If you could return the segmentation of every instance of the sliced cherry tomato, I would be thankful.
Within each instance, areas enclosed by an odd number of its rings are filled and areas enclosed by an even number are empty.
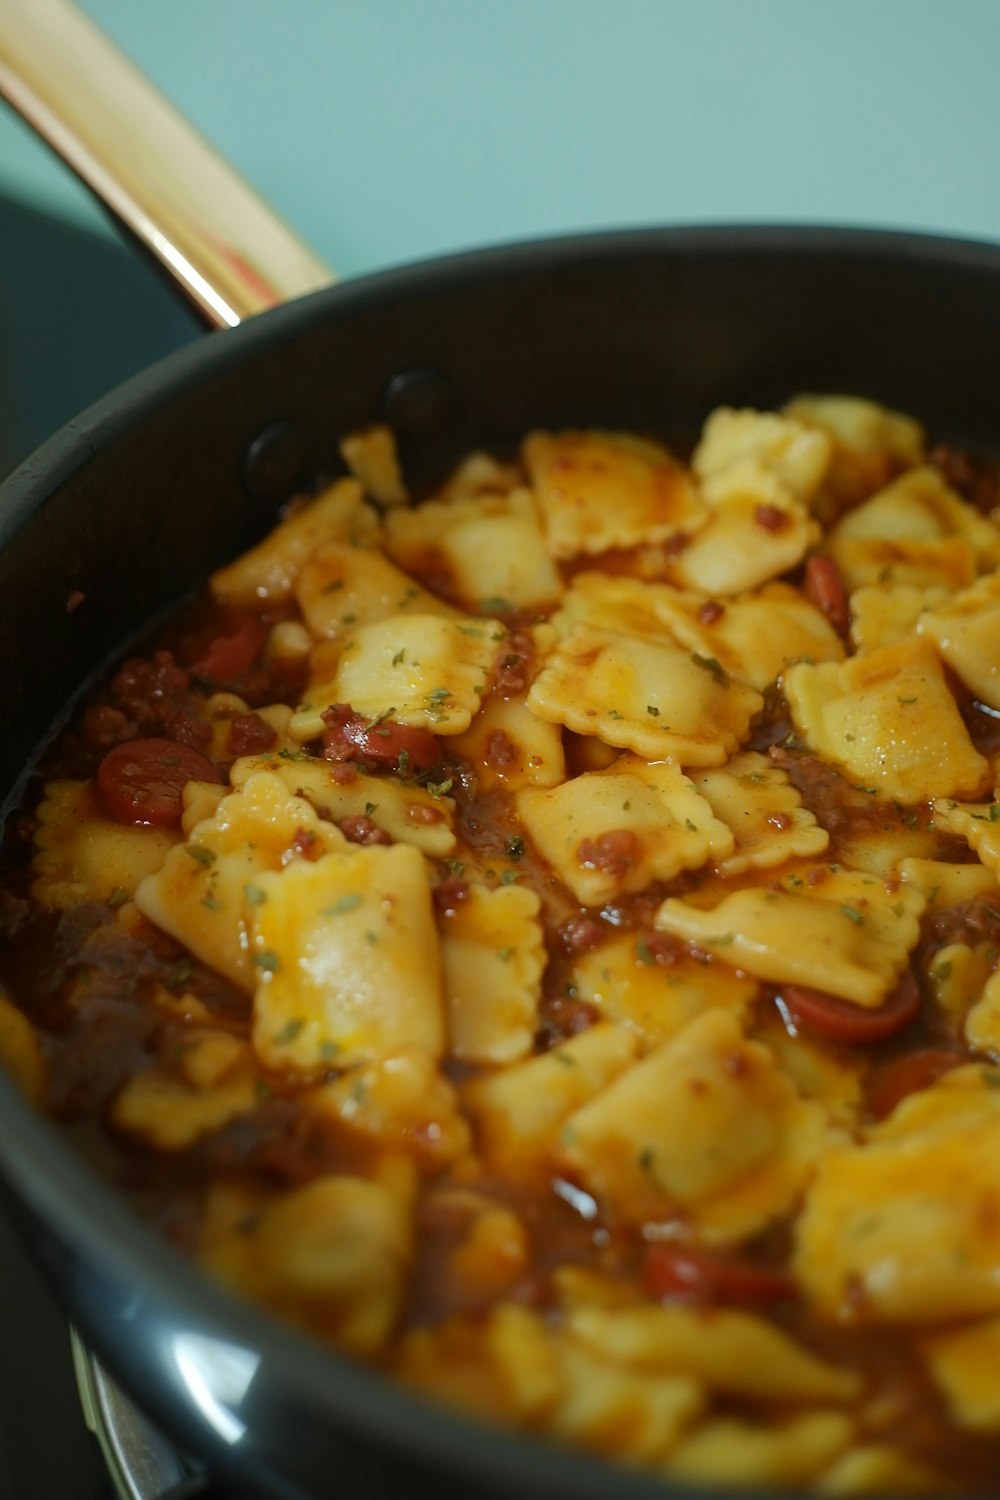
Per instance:
[[[835,630],[842,635],[847,636],[850,620],[846,590],[837,566],[829,557],[814,554],[806,560],[803,587],[803,591],[808,599],[825,615]]]
[[[199,751],[187,745],[163,738],[146,738],[123,743],[110,750],[101,761],[97,774],[98,787],[105,806],[112,817],[123,823],[170,826],[180,822],[183,809],[182,796],[184,786],[190,779],[219,783],[222,779],[213,763]]]
[[[946,1072],[968,1061],[968,1056],[957,1049],[941,1048],[926,1048],[898,1056],[875,1069],[867,1087],[868,1109],[874,1118],[881,1119],[890,1114],[902,1099],[931,1085]]]
[[[223,632],[213,638],[191,667],[192,673],[206,683],[217,686],[233,683],[243,676],[259,657],[266,639],[266,629],[260,617],[251,613],[243,613],[233,616]]]
[[[786,985],[780,990],[779,1002],[798,1028],[824,1040],[847,1045],[876,1043],[896,1034],[912,1022],[919,1013],[921,1002],[919,988],[912,974],[908,971],[880,1007],[869,1009],[818,990],[796,985]]]
[[[372,721],[345,704],[338,704],[324,711],[324,753],[327,759],[342,761],[359,760],[405,772],[425,772],[440,762],[441,752],[435,737],[426,729],[402,725],[390,719]]]
[[[793,1299],[797,1296],[797,1286],[791,1275],[781,1269],[758,1265],[745,1259],[717,1256],[703,1251],[666,1244],[658,1244],[647,1247],[643,1267],[643,1280],[647,1291],[658,1300],[691,1302],[706,1305],[726,1304],[747,1307],[762,1307]]]

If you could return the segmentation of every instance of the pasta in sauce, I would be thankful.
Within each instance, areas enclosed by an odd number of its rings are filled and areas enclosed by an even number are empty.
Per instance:
[[[11,822],[5,852],[0,1060],[150,1221],[215,1277],[413,1388],[482,1416],[678,1478],[896,1492],[984,1488],[1000,1464],[1000,830],[1000,513],[993,470],[959,451],[927,448],[916,421],[857,398],[800,396],[779,413],[721,408],[710,415],[688,463],[643,436],[597,430],[529,433],[515,463],[473,453],[436,493],[412,505],[384,428],[345,440],[348,475],[289,511],[269,538],[213,576],[210,593],[95,694],[45,758],[37,800]]]

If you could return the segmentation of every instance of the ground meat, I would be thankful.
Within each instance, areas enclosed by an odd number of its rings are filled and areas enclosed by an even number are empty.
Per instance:
[[[501,657],[494,679],[494,690],[500,698],[508,699],[522,694],[531,683],[535,642],[527,631],[513,631],[508,639],[506,653]]]
[[[136,729],[135,720],[130,720],[122,710],[105,703],[98,703],[88,706],[81,719],[81,734],[88,744],[100,749],[108,749],[124,740],[134,736]]]
[[[227,744],[229,752],[237,757],[269,750],[275,744],[277,736],[275,731],[258,713],[238,714],[231,721]]]
[[[787,528],[790,523],[789,513],[776,506],[763,503],[755,508],[755,521],[764,529],[773,533],[777,533]]]
[[[448,875],[434,891],[433,898],[436,911],[443,916],[454,915],[460,905],[469,898],[471,889],[469,882],[456,875]]]
[[[390,834],[376,825],[371,818],[363,814],[351,814],[337,820],[337,825],[348,840],[356,844],[368,846],[377,845],[390,845],[394,842]]]
[[[577,860],[582,868],[595,869],[616,878],[627,875],[636,868],[641,854],[641,847],[636,834],[627,828],[605,832],[595,839],[583,839],[577,849]]]
[[[485,758],[488,764],[498,769],[509,767],[516,762],[518,754],[517,747],[504,730],[497,729],[488,735],[485,745]]]
[[[850,786],[834,768],[814,755],[791,750],[783,745],[772,745],[768,752],[771,760],[785,772],[821,825],[832,835],[885,827],[887,822],[896,820],[901,814],[892,806],[871,795]]]
[[[559,936],[563,946],[570,953],[580,954],[593,950],[603,941],[606,930],[599,921],[582,913],[568,919],[560,929]]]
[[[165,729],[167,721],[182,704],[190,688],[190,674],[178,664],[170,651],[162,650],[154,653],[150,659],[134,658],[126,662],[113,679],[111,686],[111,701],[145,733]]]
[[[942,945],[957,943],[972,945],[983,943],[1000,946],[1000,899],[992,900],[984,895],[970,901],[930,914],[926,928],[936,942]]]
[[[211,727],[207,721],[183,710],[177,710],[167,721],[165,727],[166,737],[201,751],[211,741],[212,735]]]
[[[600,1012],[595,1006],[574,996],[562,996],[544,1001],[541,1015],[542,1023],[536,1037],[536,1045],[541,1052],[557,1046],[569,1038],[587,1030],[600,1019]]]
[[[975,455],[946,443],[941,443],[932,448],[927,461],[937,468],[945,482],[981,511],[988,514],[1000,504],[1000,466],[995,459]]]

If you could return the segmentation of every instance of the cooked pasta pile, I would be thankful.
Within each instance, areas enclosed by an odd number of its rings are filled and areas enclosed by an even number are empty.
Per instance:
[[[1000,512],[993,470],[961,452],[927,447],[917,422],[857,398],[800,396],[780,412],[718,409],[686,463],[646,437],[598,430],[530,433],[513,463],[473,453],[431,497],[411,504],[386,430],[355,434],[342,447],[349,472],[211,580],[211,600],[119,670],[47,758],[39,799],[9,836],[0,1058],[149,1218],[216,1277],[418,1390],[483,1416],[679,1478],[898,1492],[983,1487],[1000,1465],[1000,819]]]

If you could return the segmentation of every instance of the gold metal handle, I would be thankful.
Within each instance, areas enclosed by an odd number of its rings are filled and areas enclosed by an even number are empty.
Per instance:
[[[307,248],[235,171],[157,91],[123,53],[68,0],[0,0],[0,95],[4,96],[166,269],[213,327],[233,326],[257,312],[332,283],[336,274]]]

